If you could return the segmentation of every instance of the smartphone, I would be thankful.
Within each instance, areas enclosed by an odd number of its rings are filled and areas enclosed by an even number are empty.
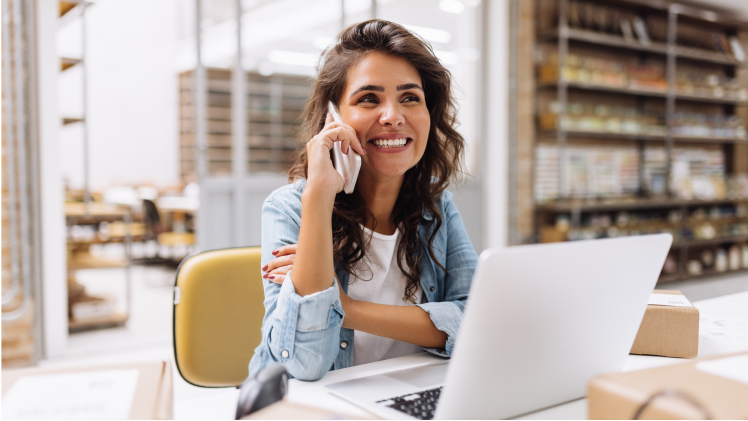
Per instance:
[[[349,151],[347,155],[342,153],[341,142],[334,142],[334,146],[332,150],[332,158],[334,167],[344,180],[344,190],[346,194],[351,194],[354,190],[361,165],[361,157],[353,149],[349,147]],[[343,122],[337,106],[330,101],[328,104],[328,111],[332,114],[334,121],[343,124]]]

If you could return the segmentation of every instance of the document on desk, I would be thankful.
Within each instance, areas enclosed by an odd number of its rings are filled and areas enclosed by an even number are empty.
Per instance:
[[[651,305],[675,306],[680,307],[692,307],[692,305],[683,295],[663,294],[651,294],[648,304]]]
[[[2,419],[15,419],[128,419],[136,388],[139,372],[136,368],[127,370],[111,370],[61,374],[28,376],[20,378],[2,398]]]

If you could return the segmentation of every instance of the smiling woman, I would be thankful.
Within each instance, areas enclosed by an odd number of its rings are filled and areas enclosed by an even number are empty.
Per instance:
[[[304,379],[318,379],[328,370],[419,352],[421,347],[441,355],[450,356],[459,326],[477,258],[449,193],[444,191],[451,180],[462,175],[464,139],[454,128],[456,108],[452,93],[451,76],[434,55],[429,45],[400,25],[378,19],[349,26],[323,55],[321,69],[304,114],[303,139],[308,140],[290,173],[291,184],[270,194],[263,207],[263,254],[266,311],[263,327],[263,340],[250,363],[250,374],[272,362],[282,362],[291,375]],[[362,166],[353,194],[342,193],[343,179],[333,167],[330,152],[337,141],[345,154],[352,149],[362,156]],[[345,124],[335,122],[326,110],[329,100],[337,104]]]

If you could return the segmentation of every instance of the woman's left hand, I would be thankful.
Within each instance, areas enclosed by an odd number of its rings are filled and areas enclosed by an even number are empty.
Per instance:
[[[291,244],[277,249],[273,253],[276,257],[262,268],[263,273],[263,278],[278,284],[282,284],[285,279],[287,274],[292,268],[295,260],[297,248],[297,244]]]

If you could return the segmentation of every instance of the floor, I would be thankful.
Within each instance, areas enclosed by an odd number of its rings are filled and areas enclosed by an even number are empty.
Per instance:
[[[172,304],[172,292],[175,270],[160,266],[133,266],[131,270],[132,298],[131,316],[126,326],[71,334],[66,353],[62,356],[42,361],[39,366],[54,367],[163,360],[173,361],[171,336]],[[236,394],[227,394],[225,390],[199,388],[185,382],[174,369],[174,383],[175,419],[193,419],[218,418],[233,419]],[[681,290],[692,302],[748,290],[748,271],[743,273],[698,280],[663,284],[660,288]],[[123,269],[79,270],[78,279],[91,294],[122,295],[125,276]]]

